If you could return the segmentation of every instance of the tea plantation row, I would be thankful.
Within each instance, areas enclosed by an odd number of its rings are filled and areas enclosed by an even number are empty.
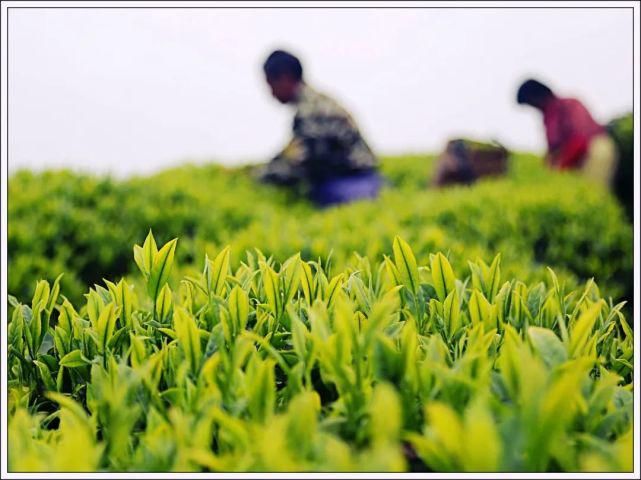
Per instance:
[[[130,244],[141,241],[151,227],[160,241],[181,237],[181,248],[177,255],[185,273],[194,273],[208,252],[210,256],[225,245],[230,245],[237,263],[245,250],[258,249],[280,261],[299,251],[305,260],[318,260],[340,271],[354,259],[354,251],[378,262],[391,247],[393,237],[400,234],[412,244],[420,261],[425,261],[429,253],[439,250],[447,253],[456,268],[464,268],[468,259],[481,258],[488,263],[500,252],[505,272],[528,282],[545,278],[545,266],[552,266],[559,276],[573,285],[595,276],[604,294],[619,298],[630,298],[632,281],[632,231],[615,199],[571,174],[555,174],[542,169],[540,158],[530,155],[512,156],[510,173],[505,179],[484,181],[472,187],[432,190],[425,187],[433,169],[433,158],[418,155],[383,159],[383,171],[389,183],[380,199],[317,212],[310,205],[281,190],[254,183],[246,168],[225,168],[215,165],[178,167],[149,177],[120,180],[76,174],[65,171],[35,173],[24,171],[11,176],[9,183],[9,291],[19,298],[30,298],[35,281],[44,278],[51,280],[64,271],[61,284],[69,299],[79,302],[88,285],[130,274]]]
[[[593,281],[573,290],[549,269],[544,282],[528,284],[505,274],[500,257],[454,268],[443,254],[434,252],[418,263],[410,245],[396,237],[381,263],[362,257],[332,273],[316,262],[306,262],[296,254],[281,264],[254,251],[239,257],[224,247],[205,260],[202,273],[176,281],[169,275],[183,245],[182,239],[158,246],[151,234],[132,254],[139,271],[130,277],[141,289],[124,280],[105,281],[89,290],[83,302],[69,302],[59,282],[39,281],[30,302],[13,300],[9,330],[9,469],[15,471],[521,471],[631,471],[633,454],[632,413],[633,335],[619,305],[603,299]]]

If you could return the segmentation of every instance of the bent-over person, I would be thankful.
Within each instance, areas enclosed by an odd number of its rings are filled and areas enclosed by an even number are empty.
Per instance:
[[[294,106],[296,110],[293,123],[293,137],[286,147],[267,164],[261,174],[263,181],[283,185],[305,184],[309,197],[316,205],[323,207],[363,199],[376,198],[383,182],[378,172],[378,160],[362,136],[352,116],[332,98],[315,90],[304,81],[301,63],[295,56],[279,49],[270,54],[263,66],[267,82],[271,88],[273,96],[281,103]]]

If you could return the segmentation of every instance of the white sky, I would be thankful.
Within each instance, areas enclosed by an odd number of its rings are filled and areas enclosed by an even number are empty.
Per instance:
[[[539,114],[514,102],[518,82],[531,74],[549,83],[559,94],[580,97],[600,122],[632,109],[632,10],[602,9],[418,9],[404,10],[342,9],[323,10],[121,9],[11,9],[9,19],[9,169],[67,167],[118,174],[145,173],[184,161],[218,161],[226,163],[270,158],[288,137],[293,112],[272,99],[262,77],[262,60],[274,48],[284,47],[301,56],[309,84],[336,96],[353,113],[369,143],[380,153],[427,152],[441,149],[449,136],[465,135],[482,139],[497,138],[508,147],[540,151],[545,145]]]

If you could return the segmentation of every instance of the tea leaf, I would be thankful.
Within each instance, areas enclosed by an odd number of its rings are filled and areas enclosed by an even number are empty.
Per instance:
[[[206,259],[205,276],[209,295],[222,296],[225,286],[226,279],[228,274],[230,262],[230,247],[226,246],[215,258],[213,261]]]
[[[71,368],[75,368],[82,367],[90,363],[85,359],[80,350],[73,350],[60,359],[59,364],[64,367]]]
[[[399,277],[402,283],[408,287],[411,292],[415,294],[418,292],[419,284],[419,280],[418,267],[413,252],[407,243],[399,237],[395,236],[393,244],[394,262],[399,273]]]
[[[247,323],[249,312],[249,298],[245,291],[238,286],[236,286],[231,290],[228,302],[231,319],[237,333],[244,330]]]
[[[565,348],[559,338],[549,329],[537,327],[528,327],[528,335],[535,349],[549,367],[553,367],[567,361],[567,353]]]
[[[156,243],[151,230],[150,230],[144,242],[143,247],[136,245],[134,247],[134,259],[137,265],[145,277],[150,275],[154,262],[154,260],[158,251]]]
[[[432,277],[433,285],[436,291],[439,300],[443,302],[448,294],[455,288],[455,277],[451,265],[445,256],[438,252],[436,255],[430,255],[430,266]]]
[[[176,249],[177,239],[174,239],[167,243],[154,255],[149,277],[147,284],[149,294],[153,301],[156,301],[162,288],[167,283],[173,263],[175,250]]]
[[[602,302],[597,302],[590,307],[583,313],[580,316],[574,325],[570,332],[568,351],[569,356],[572,358],[586,353],[586,349],[592,330],[601,310],[602,306]]]

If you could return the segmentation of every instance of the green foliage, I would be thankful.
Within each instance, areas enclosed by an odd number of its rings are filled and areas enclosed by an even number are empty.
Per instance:
[[[544,280],[547,266],[551,266],[570,286],[595,277],[604,293],[615,298],[629,298],[632,284],[632,231],[615,200],[602,190],[589,185],[575,175],[547,172],[539,158],[529,155],[512,156],[509,177],[484,181],[472,186],[430,191],[426,186],[433,167],[433,158],[416,155],[384,159],[382,169],[390,184],[379,199],[321,211],[279,189],[255,183],[244,168],[227,169],[216,165],[178,167],[149,177],[121,181],[63,172],[18,172],[10,178],[8,212],[9,290],[23,299],[30,295],[34,281],[66,272],[60,283],[68,299],[78,304],[87,286],[133,274],[130,244],[143,242],[142,233],[151,228],[163,243],[180,236],[182,245],[176,254],[183,271],[174,270],[175,277],[197,274],[206,253],[218,269],[232,257],[235,268],[244,251],[259,247],[262,253],[282,262],[298,250],[305,261],[318,260],[341,271],[352,261],[354,251],[377,262],[392,250],[394,238],[398,233],[414,246],[416,261],[428,264],[429,254],[439,250],[450,254],[454,271],[463,271],[468,258],[481,258],[488,264],[500,252],[504,274],[527,281]],[[153,258],[138,251],[136,262],[151,275]],[[142,287],[152,288],[165,278],[157,277],[155,284],[147,277]],[[225,245],[230,245],[229,253],[217,258]],[[216,285],[210,284],[209,293],[216,296]]]
[[[630,112],[612,120],[607,124],[606,128],[609,134],[614,141],[618,152],[618,166],[614,181],[613,189],[616,196],[624,207],[629,221],[633,223],[634,203],[634,122],[633,114]]]
[[[176,239],[158,248],[151,232],[142,246],[133,248],[142,288],[133,288],[125,281],[92,286],[82,303],[73,304],[46,281],[37,282],[30,306],[12,298],[12,316],[9,325],[9,471],[405,471],[418,462],[423,470],[444,471],[628,471],[632,470],[632,387],[633,337],[619,305],[602,299],[594,281],[573,291],[550,270],[544,282],[526,283],[505,275],[501,259],[471,261],[465,270],[455,267],[464,260],[437,252],[423,262],[403,239],[393,238],[391,255],[376,265],[364,256],[334,275],[320,263],[293,256],[281,263],[254,250],[236,264],[227,247],[206,260],[203,273],[174,282],[170,276]]]

